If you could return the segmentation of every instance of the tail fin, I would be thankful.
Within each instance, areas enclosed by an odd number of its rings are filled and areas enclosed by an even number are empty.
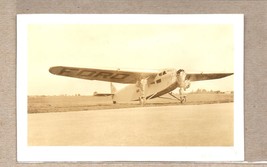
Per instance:
[[[113,82],[110,82],[111,94],[115,94],[117,90],[116,89],[112,83]]]

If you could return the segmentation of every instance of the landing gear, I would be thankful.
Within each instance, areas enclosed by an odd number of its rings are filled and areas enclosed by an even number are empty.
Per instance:
[[[184,95],[182,96],[180,96],[180,102],[182,103],[186,102],[186,96]]]
[[[146,93],[145,92],[147,84],[147,79],[142,79],[136,83],[136,85],[140,90],[140,94],[141,92],[139,99],[140,104],[141,104],[143,107],[146,101]]]
[[[183,88],[180,88],[179,90],[180,100],[181,104],[182,103],[186,102],[186,97],[187,96],[183,95]]]
[[[177,97],[171,92],[168,94],[175,98],[179,101],[181,102],[179,103],[183,103],[186,102],[186,95],[183,95],[182,90],[182,88],[180,88],[179,93],[180,93],[180,97]]]
[[[142,106],[144,106],[144,105],[146,101],[147,100],[143,97],[139,97],[139,101]]]
[[[170,95],[182,103],[186,102],[186,96],[184,95],[179,97],[179,98],[175,96],[171,91],[169,94]]]
[[[117,103],[115,99],[114,98],[115,95],[113,93],[112,97],[112,101],[114,105],[115,104]],[[112,83],[111,86],[113,86]]]

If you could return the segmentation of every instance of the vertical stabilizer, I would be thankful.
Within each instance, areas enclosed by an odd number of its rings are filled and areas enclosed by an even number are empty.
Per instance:
[[[113,86],[112,82],[110,82],[111,94],[115,94],[117,90],[116,89],[114,85]]]

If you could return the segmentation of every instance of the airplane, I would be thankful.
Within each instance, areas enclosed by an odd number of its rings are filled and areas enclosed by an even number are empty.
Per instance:
[[[134,71],[117,69],[117,70],[104,69],[84,68],[71,67],[61,66],[55,66],[48,69],[51,74],[82,79],[91,80],[96,80],[110,82],[111,90],[111,94],[105,94],[105,96],[109,95],[113,97],[112,98],[113,104],[124,101],[139,101],[141,105],[144,105],[147,100],[159,97],[166,94],[170,95],[183,104],[186,100],[186,96],[182,93],[191,86],[191,82],[207,80],[218,79],[232,75],[234,73],[205,73],[207,74],[199,73],[187,73],[182,69],[177,70],[175,69],[165,69],[157,71]],[[115,82],[115,83],[130,84],[118,91],[115,88],[112,83]],[[179,93],[180,97],[175,96],[172,91],[179,87]],[[96,92],[95,95],[99,95]]]

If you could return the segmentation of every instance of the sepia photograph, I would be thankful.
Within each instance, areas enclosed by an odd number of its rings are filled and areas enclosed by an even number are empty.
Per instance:
[[[25,161],[240,161],[244,160],[243,61],[244,26],[242,14],[166,15],[120,14],[84,15],[45,14],[41,15],[17,15],[17,105],[18,161]]]

